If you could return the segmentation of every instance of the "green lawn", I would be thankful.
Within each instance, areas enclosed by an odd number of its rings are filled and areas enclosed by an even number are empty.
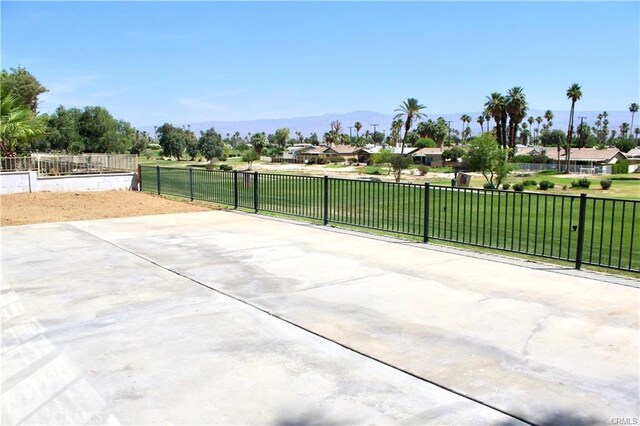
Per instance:
[[[428,199],[428,238],[570,261],[575,260],[580,199],[575,196],[556,196],[539,191],[532,193],[519,193],[512,191],[486,191],[478,189],[459,190],[448,186],[431,186]],[[424,232],[425,192],[423,184],[399,184],[343,179],[328,179],[328,218],[330,223],[374,229],[385,232],[421,237]],[[640,230],[640,201],[590,198],[586,202],[583,262],[636,271],[640,271],[640,242],[632,241],[632,235]],[[320,177],[260,174],[258,180],[258,207],[260,211],[303,217],[317,221],[323,220],[324,180]],[[234,173],[180,168],[161,168],[160,189],[162,194],[190,198],[192,178],[194,199],[234,205]],[[238,172],[238,207],[254,210],[255,174]],[[156,168],[142,167],[143,191],[157,192]]]

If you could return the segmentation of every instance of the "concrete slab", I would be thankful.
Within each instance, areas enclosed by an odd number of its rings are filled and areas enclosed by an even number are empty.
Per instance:
[[[6,228],[2,228],[3,342],[3,378],[3,422],[51,423],[54,417],[128,423],[332,423],[513,423],[517,417],[531,423],[610,423],[612,418],[638,418],[640,290],[603,281],[597,275],[569,276],[555,272],[345,234],[224,211]],[[21,397],[34,388],[41,398],[33,403]]]

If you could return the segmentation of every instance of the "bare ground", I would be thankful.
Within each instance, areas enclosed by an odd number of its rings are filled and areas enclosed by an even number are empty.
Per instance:
[[[1,226],[6,226],[48,222],[71,221],[123,217],[186,212],[206,211],[216,208],[198,204],[172,200],[135,191],[107,191],[103,192],[49,192],[13,194],[0,196],[0,210]]]

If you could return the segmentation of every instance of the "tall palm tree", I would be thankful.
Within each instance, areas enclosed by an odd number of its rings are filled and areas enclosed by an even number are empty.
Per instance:
[[[359,139],[359,131],[361,130],[362,126],[361,122],[357,121],[354,124],[354,128],[356,129],[357,139],[358,141]]]
[[[566,93],[567,98],[571,100],[571,105],[567,138],[566,165],[566,173],[569,173],[570,159],[571,145],[572,141],[573,129],[575,107],[575,103],[582,98],[582,93],[580,85],[574,82],[569,88]]]
[[[509,118],[509,124],[508,145],[511,149],[510,156],[512,156],[515,149],[517,132],[519,124],[520,124],[526,115],[528,107],[523,89],[520,87],[514,87],[509,90],[505,99],[506,103],[506,108]]]
[[[420,112],[427,107],[420,104],[416,98],[409,98],[401,104],[395,111],[399,113],[394,117],[394,120],[400,119],[404,118],[405,128],[405,132],[402,141],[401,155],[404,155],[404,149],[407,136],[408,133],[413,124],[413,122],[421,119],[425,116]]]
[[[481,131],[482,135],[484,133],[484,129],[483,124],[484,126],[485,119],[484,115],[481,115],[477,117],[477,122],[481,127]]]
[[[19,143],[28,141],[45,134],[45,126],[41,117],[35,115],[28,106],[24,106],[15,96],[11,95],[8,91],[4,90],[1,95],[0,102],[0,148],[3,156],[10,157],[15,156],[15,151]]]
[[[535,119],[535,120],[537,124],[537,129],[536,133],[539,133],[540,129],[540,124],[541,124],[543,120],[541,116],[537,116]]]
[[[529,124],[529,129],[530,139],[532,142],[533,136],[533,125],[535,121],[535,119],[533,116],[529,116],[527,120],[527,121]]]
[[[462,122],[462,126],[461,135],[463,141],[467,140],[466,139],[466,133],[465,131],[467,126],[466,125],[471,122],[471,118],[469,115],[465,114],[463,114],[460,118]]]
[[[552,111],[551,110],[547,110],[544,115],[544,120],[545,118],[547,127],[546,125],[547,130],[551,130],[550,129],[553,125],[552,121],[554,117],[554,115]]]
[[[633,132],[633,130],[634,116],[636,112],[638,112],[640,106],[636,103],[632,103],[629,108],[629,110],[632,114],[631,121],[631,125],[630,127]]]
[[[631,129],[629,123],[623,122],[620,126],[620,133],[622,138],[626,140],[627,136]]]
[[[484,105],[486,109],[491,115],[493,117],[496,124],[496,134],[499,145],[500,143],[504,147],[506,146],[505,129],[506,116],[505,99],[503,95],[497,92],[494,92],[487,96],[487,101]]]
[[[487,124],[487,132],[490,132],[490,126],[491,114],[486,109],[483,111],[483,115],[485,120]]]

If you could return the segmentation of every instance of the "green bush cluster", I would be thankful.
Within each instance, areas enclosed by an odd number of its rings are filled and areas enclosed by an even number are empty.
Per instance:
[[[513,190],[517,192],[522,192],[524,189],[524,185],[521,183],[517,183],[513,185]]]
[[[495,188],[494,184],[490,182],[486,182],[485,184],[484,182],[483,188],[486,189],[495,189]]]
[[[229,171],[233,170],[233,167],[231,165],[225,164],[221,164],[219,167],[220,170],[225,171]]]
[[[539,187],[541,190],[545,190],[549,189],[554,188],[555,184],[552,182],[548,180],[543,180],[539,183]]]
[[[509,183],[505,183],[503,185],[502,183],[502,188],[503,190],[507,190],[512,186]]]
[[[603,179],[600,181],[600,185],[603,190],[609,190],[612,185],[612,180],[608,179]]]
[[[422,176],[426,175],[429,171],[430,169],[431,168],[427,166],[421,164],[417,166],[418,173]]]
[[[524,181],[523,179],[522,185],[526,187],[527,186],[537,186],[538,184],[539,183],[535,180],[531,179],[525,179]]]
[[[587,178],[582,178],[578,180],[573,180],[571,183],[571,187],[574,188],[582,188],[587,189],[590,187],[591,183]]]
[[[628,173],[628,169],[629,165],[627,160],[621,160],[616,163],[612,165],[612,174],[624,174]]]

